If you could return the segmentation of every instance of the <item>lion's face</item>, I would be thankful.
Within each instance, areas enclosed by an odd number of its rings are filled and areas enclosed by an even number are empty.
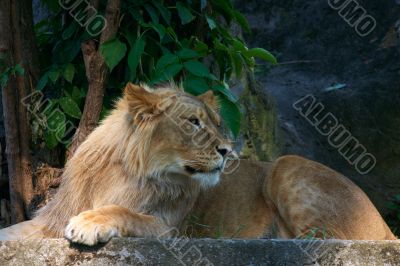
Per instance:
[[[149,155],[149,161],[157,162],[157,172],[162,173],[168,173],[192,178],[197,180],[204,186],[215,185],[219,180],[220,175],[224,168],[227,160],[235,156],[230,143],[220,132],[220,118],[218,114],[218,106],[216,98],[211,91],[199,96],[195,97],[178,90],[168,89],[160,89],[152,91],[129,83],[125,91],[125,96],[131,104],[131,111],[134,115],[135,123],[144,128],[151,125],[152,131],[147,137],[151,138],[148,145]],[[147,107],[138,106],[146,102]],[[139,96],[141,103],[137,102]]]

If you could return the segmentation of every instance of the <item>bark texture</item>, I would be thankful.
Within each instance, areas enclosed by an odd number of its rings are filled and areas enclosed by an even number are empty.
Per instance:
[[[32,2],[27,0],[15,1],[5,0],[1,0],[0,21],[0,52],[3,56],[2,68],[3,72],[7,67],[15,67],[18,63],[24,70],[24,75],[14,74],[9,75],[7,84],[2,89],[2,95],[4,119],[6,138],[6,152],[8,167],[9,183],[10,189],[11,219],[12,223],[20,222],[24,220],[26,216],[30,218],[30,204],[33,193],[31,162],[30,149],[29,150],[31,132],[30,134],[29,118],[26,107],[21,101],[30,94],[38,76],[38,60],[33,27]]]
[[[83,112],[78,128],[75,134],[67,155],[69,159],[78,147],[94,129],[97,125],[102,107],[105,88],[109,71],[99,51],[99,45],[93,40],[89,40],[81,44],[83,54],[87,79],[89,84]],[[106,26],[100,37],[100,45],[114,37],[118,31],[120,14],[120,10],[121,0],[109,0],[107,4],[105,16],[106,22]],[[91,5],[96,9],[98,8],[98,1],[91,1]]]

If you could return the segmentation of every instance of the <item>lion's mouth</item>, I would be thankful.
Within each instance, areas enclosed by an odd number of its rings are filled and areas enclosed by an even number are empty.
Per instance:
[[[211,173],[220,172],[222,170],[221,167],[217,167],[210,170],[204,171],[205,170],[196,169],[190,166],[185,166],[185,169],[188,173],[192,174],[199,173]]]

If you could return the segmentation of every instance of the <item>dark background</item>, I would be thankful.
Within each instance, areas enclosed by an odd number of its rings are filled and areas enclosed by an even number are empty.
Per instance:
[[[395,195],[400,193],[400,56],[400,1],[382,1],[366,0],[357,2],[378,22],[375,30],[366,37],[360,37],[326,1],[278,0],[237,1],[237,6],[248,17],[253,33],[246,36],[250,47],[265,47],[278,56],[280,64],[272,67],[266,66],[257,68],[257,78],[268,100],[275,101],[278,125],[278,134],[281,140],[278,154],[298,154],[323,163],[351,178],[368,194],[381,212],[385,214],[388,201]],[[319,102],[325,105],[326,110],[332,113],[377,159],[376,167],[368,175],[360,175],[337,151],[328,144],[326,137],[320,135],[315,128],[311,125],[293,109],[292,104],[309,93],[313,94]],[[327,92],[323,90],[337,84],[346,84],[344,88]]]

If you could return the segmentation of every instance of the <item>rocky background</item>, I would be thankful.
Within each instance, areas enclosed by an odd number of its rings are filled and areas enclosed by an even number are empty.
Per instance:
[[[367,0],[357,2],[377,21],[376,29],[363,38],[339,15],[338,11],[331,8],[327,0],[313,1],[291,0],[250,0],[236,2],[239,9],[246,14],[252,29],[252,34],[245,36],[251,47],[264,47],[277,55],[279,64],[273,67],[265,65],[258,68],[256,78],[260,84],[262,101],[267,102],[274,101],[277,115],[277,130],[269,120],[270,130],[274,130],[275,140],[270,146],[276,146],[270,158],[285,154],[297,154],[323,163],[348,176],[366,192],[383,214],[387,212],[386,205],[393,195],[400,194],[400,40],[400,1],[396,0],[381,1]],[[310,93],[350,131],[376,158],[377,162],[376,167],[368,175],[361,175],[337,151],[329,145],[326,137],[320,135],[292,106],[297,100]]]

